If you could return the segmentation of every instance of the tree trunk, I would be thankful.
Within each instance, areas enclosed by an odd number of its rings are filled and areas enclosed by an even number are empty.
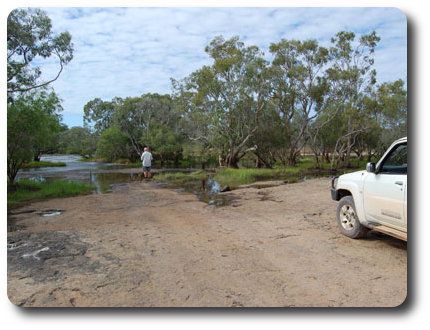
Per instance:
[[[352,122],[352,117],[349,117],[348,120],[348,135],[347,140],[346,153],[344,163],[344,167],[346,168],[350,167],[350,157],[352,146],[351,140],[351,136],[352,128],[351,130]]]
[[[234,159],[230,159],[229,163],[229,167],[237,169],[239,168],[238,165],[239,159],[233,158]]]
[[[256,168],[262,168],[264,164],[265,169],[266,168],[272,169],[272,167],[269,160],[264,159],[258,152],[254,152],[255,156],[257,157],[256,160]]]
[[[320,168],[319,156],[317,152],[315,150],[314,153],[314,167],[318,169]]]
[[[7,174],[9,181],[10,184],[13,185],[15,181],[17,174],[19,170],[22,166],[22,162],[18,164],[13,161],[12,160],[12,164],[8,164]]]
[[[288,161],[288,165],[292,166],[296,166],[297,162],[296,164],[297,151],[296,151],[293,149],[291,149],[289,154]]]

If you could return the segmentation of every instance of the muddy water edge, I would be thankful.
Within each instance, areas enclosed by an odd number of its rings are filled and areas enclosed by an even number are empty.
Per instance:
[[[18,180],[24,178],[39,181],[45,181],[64,180],[91,183],[95,188],[92,194],[103,194],[110,193],[121,186],[132,182],[144,180],[140,168],[125,168],[115,164],[89,162],[79,161],[80,156],[74,155],[53,155],[42,157],[42,160],[57,162],[60,161],[66,163],[66,167],[48,167],[21,171],[18,176]],[[232,201],[232,196],[222,192],[251,186],[247,185],[236,187],[222,186],[219,182],[214,179],[214,173],[209,172],[204,178],[184,180],[177,182],[170,182],[157,180],[155,174],[155,181],[158,187],[170,189],[181,192],[194,194],[200,201],[219,207],[230,205]],[[265,178],[261,181],[255,184],[251,184],[253,188],[262,189],[275,186],[305,181],[312,178],[321,177],[328,177],[334,174],[326,171],[311,171],[298,176],[273,177]],[[20,231],[25,229],[15,223],[16,212],[8,212],[7,231]],[[52,209],[38,215],[44,217],[52,217],[61,214],[62,210]],[[179,169],[164,169],[153,172],[192,172],[195,170],[189,169],[185,170]]]

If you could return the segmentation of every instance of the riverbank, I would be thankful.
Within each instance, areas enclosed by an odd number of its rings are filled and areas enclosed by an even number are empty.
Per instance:
[[[333,306],[397,306],[403,302],[407,293],[407,243],[372,232],[364,239],[355,241],[340,235],[335,218],[336,203],[329,198],[330,179],[316,179],[293,184],[267,185],[255,184],[223,194],[232,202],[224,207],[215,207],[199,201],[194,195],[160,187],[157,181],[138,181],[116,185],[110,194],[82,196],[33,203],[10,214],[14,224],[21,230],[8,233],[8,296],[13,303],[20,306],[162,306],[231,307],[278,306],[282,307]],[[61,211],[57,215],[45,218],[40,215],[49,210]]]
[[[11,186],[8,186],[7,197],[7,203],[8,211],[24,205],[28,203],[40,200],[52,198],[61,198],[79,195],[89,194],[95,187],[89,184],[80,182],[71,182],[59,180],[60,181],[44,182],[32,181],[23,179]]]

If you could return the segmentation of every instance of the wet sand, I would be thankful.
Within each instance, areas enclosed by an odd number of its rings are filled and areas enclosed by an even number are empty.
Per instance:
[[[342,306],[391,307],[400,305],[407,296],[407,246],[404,242],[373,232],[363,239],[353,240],[340,235],[335,218],[336,203],[330,199],[329,179],[316,179],[294,184],[268,185],[255,185],[225,193],[232,200],[228,206],[218,207],[198,201],[194,195],[160,187],[156,181],[139,181],[116,185],[112,193],[51,200],[34,203],[13,211],[14,225],[21,230],[8,233],[8,297],[15,305],[29,307],[57,306],[222,307],[275,307]],[[61,214],[43,218],[44,211],[61,210]]]

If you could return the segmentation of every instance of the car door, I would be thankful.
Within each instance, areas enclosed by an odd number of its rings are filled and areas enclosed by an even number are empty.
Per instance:
[[[364,186],[364,208],[367,220],[375,223],[382,224],[402,230],[406,230],[407,222],[407,206],[406,202],[407,196],[407,143],[401,143],[392,148],[378,166],[375,173],[368,173],[365,179]]]

